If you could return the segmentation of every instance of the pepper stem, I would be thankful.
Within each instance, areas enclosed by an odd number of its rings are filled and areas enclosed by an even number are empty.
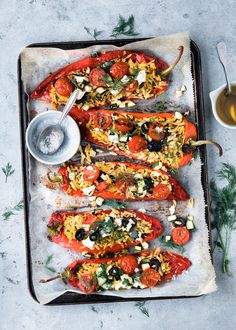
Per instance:
[[[196,147],[209,144],[209,145],[213,145],[217,147],[219,151],[219,156],[221,157],[223,154],[223,150],[221,146],[217,143],[213,141],[209,140],[201,140],[197,141],[191,140],[190,143],[191,146]]]
[[[38,282],[41,283],[46,283],[57,279],[62,278],[62,276],[60,273],[59,275],[52,277],[48,279],[42,279]]]
[[[164,77],[168,75],[170,73],[180,60],[182,56],[184,48],[184,46],[180,46],[177,48],[179,51],[179,53],[176,59],[173,64],[168,67],[168,68],[163,71],[162,70],[161,76]]]

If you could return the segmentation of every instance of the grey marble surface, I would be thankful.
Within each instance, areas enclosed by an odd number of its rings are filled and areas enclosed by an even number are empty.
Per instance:
[[[236,80],[236,25],[235,21],[236,11],[236,4],[234,0],[217,1],[211,0],[207,1],[153,0],[139,2],[130,0],[111,1],[107,0],[88,1],[44,0],[0,0],[0,98],[1,102],[0,143],[0,168],[9,162],[14,164],[15,171],[6,184],[2,171],[0,175],[1,198],[0,203],[0,214],[4,213],[6,208],[15,206],[22,199],[17,86],[16,63],[19,52],[25,46],[34,42],[55,41],[86,40],[92,38],[84,31],[84,26],[104,31],[100,38],[108,39],[120,13],[125,16],[135,14],[136,29],[142,37],[155,36],[184,31],[189,31],[191,38],[196,41],[201,50],[204,88],[207,136],[220,142],[224,148],[225,153],[220,161],[213,149],[209,149],[209,176],[214,178],[214,173],[220,166],[221,161],[230,162],[236,166],[235,140],[236,131],[224,129],[212,117],[208,93],[224,82],[223,72],[216,57],[215,46],[216,42],[223,38],[227,42],[230,56],[230,78]],[[0,218],[1,227],[0,234],[0,329],[6,330],[17,329],[59,329],[142,329],[146,328],[155,329],[236,329],[236,285],[235,276],[229,277],[222,275],[220,267],[220,254],[216,252],[214,262],[217,275],[218,291],[208,296],[193,299],[170,301],[155,301],[145,303],[151,317],[144,316],[133,302],[101,305],[50,307],[41,306],[32,300],[27,289],[25,262],[24,223],[22,211],[16,212],[6,221]],[[236,271],[235,245],[236,232],[232,235],[231,264],[232,274]]]

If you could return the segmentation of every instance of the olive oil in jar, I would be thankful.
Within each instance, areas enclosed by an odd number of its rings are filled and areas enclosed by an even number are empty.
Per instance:
[[[236,86],[231,86],[232,90],[232,94],[228,95],[227,93],[227,89],[225,88],[219,95],[216,101],[216,111],[218,115],[222,121],[229,125],[236,126]]]

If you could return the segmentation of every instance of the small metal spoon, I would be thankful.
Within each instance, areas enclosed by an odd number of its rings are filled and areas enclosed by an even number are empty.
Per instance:
[[[59,149],[62,144],[64,140],[64,133],[61,127],[61,125],[63,121],[73,106],[75,102],[80,91],[79,89],[76,89],[71,95],[66,104],[64,108],[61,116],[57,124],[49,126],[42,131],[37,140],[37,146],[40,151],[45,154],[53,154]]]
[[[226,80],[227,88],[227,92],[225,96],[226,96],[224,104],[225,111],[230,120],[236,122],[236,95],[233,94],[232,91],[231,85],[228,77],[227,68],[227,53],[226,44],[222,41],[218,43],[216,47],[219,60],[223,67]]]

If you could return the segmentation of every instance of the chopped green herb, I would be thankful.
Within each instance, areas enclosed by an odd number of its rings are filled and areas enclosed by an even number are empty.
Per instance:
[[[84,26],[85,31],[96,40],[97,40],[97,37],[101,35],[103,32],[104,31],[99,31],[95,28],[93,31],[93,34],[91,31],[88,27]]]
[[[113,30],[111,36],[112,37],[116,37],[120,35],[133,36],[139,35],[140,34],[134,31],[134,26],[135,20],[133,15],[130,15],[127,20],[121,15],[119,15],[119,19],[117,24]]]
[[[137,306],[142,313],[148,317],[150,317],[148,309],[144,306],[146,303],[146,301],[140,301],[136,303],[135,306]]]
[[[217,233],[216,235],[215,246],[217,246],[221,249],[222,253],[222,271],[228,275],[231,275],[229,268],[229,259],[228,255],[230,244],[231,233],[236,227],[236,169],[231,165],[223,162],[222,168],[217,173],[218,178],[223,181],[225,181],[228,183],[222,188],[217,186],[213,179],[210,184],[212,195],[212,206],[211,210],[214,218],[213,224],[215,229]]]
[[[178,169],[171,168],[173,169],[168,169],[168,173],[169,173],[173,176],[177,175],[178,173]]]
[[[109,61],[107,62],[106,62],[100,65],[99,67],[102,69],[103,69],[109,73],[109,70],[111,67],[115,62],[116,61]]]
[[[16,215],[15,211],[16,212],[18,212],[23,209],[24,206],[23,201],[22,199],[21,201],[20,201],[13,207],[7,208],[3,214],[2,213],[3,220],[8,220],[12,215]]]
[[[113,200],[108,200],[110,199],[106,200],[105,201],[103,205],[106,205],[116,209],[126,209],[127,207],[125,203],[119,201]]]
[[[157,112],[162,112],[166,111],[167,107],[165,102],[164,101],[160,101],[152,105],[151,110]]]
[[[2,170],[5,176],[5,181],[7,184],[7,181],[8,177],[12,175],[15,171],[15,169],[13,169],[12,165],[8,162],[6,166],[4,167],[6,168],[2,167]]]

